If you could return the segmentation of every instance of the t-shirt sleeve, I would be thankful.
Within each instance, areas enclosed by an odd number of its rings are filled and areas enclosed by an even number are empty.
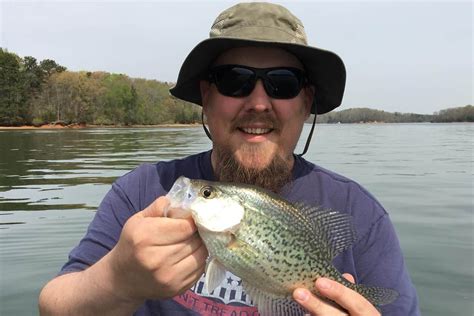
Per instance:
[[[381,307],[382,314],[390,316],[407,315],[407,316],[420,315],[416,291],[409,276],[404,260],[397,235],[388,214],[384,214],[373,224],[365,235],[360,237],[353,250],[355,268],[357,272],[357,282],[369,285],[372,284],[396,290],[399,294],[398,298],[391,304],[387,305]]]
[[[106,195],[100,205],[92,221],[89,226],[85,235],[76,247],[71,251],[67,262],[62,268],[60,274],[84,270],[98,261],[115,246],[120,236],[121,230],[126,220],[134,213],[133,208],[119,184],[114,183],[111,189]]]
[[[182,175],[192,178],[209,178],[211,174],[210,152],[206,152],[180,160],[176,160],[154,164],[143,164],[116,180],[102,201],[85,235],[76,247],[70,252],[68,261],[61,269],[60,274],[84,270],[98,261],[114,247],[118,241],[125,222],[134,214],[144,209],[160,196],[165,195],[172,185],[175,179]],[[209,162],[206,169],[208,174],[202,174],[200,169],[203,159]]]
[[[145,164],[118,179],[113,185],[100,204],[96,213],[88,228],[86,233],[77,246],[70,252],[68,260],[59,273],[60,275],[66,273],[84,270],[98,261],[114,247],[118,241],[123,227],[126,221],[137,212],[142,210],[160,195],[166,194],[160,184],[157,174],[155,165],[151,165]]]

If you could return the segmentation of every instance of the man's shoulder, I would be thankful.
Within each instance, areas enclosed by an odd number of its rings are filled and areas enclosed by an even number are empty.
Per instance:
[[[312,199],[310,202],[314,203],[343,212],[354,214],[362,211],[366,214],[370,211],[374,217],[386,215],[386,211],[377,199],[362,185],[356,181],[338,173],[302,159],[299,161],[299,168],[295,182],[296,191],[299,191]],[[297,196],[301,194],[294,192]]]
[[[349,178],[334,171],[321,166],[311,162],[304,160],[303,162],[306,169],[308,173],[311,177],[319,177],[322,181],[335,182],[339,182],[346,185],[349,184],[356,183],[355,181]]]
[[[210,152],[203,152],[179,158],[170,160],[165,160],[152,163],[144,163],[138,166],[117,179],[116,184],[120,186],[135,186],[133,187],[147,185],[151,183],[159,183],[168,189],[173,183],[175,179],[182,175],[192,178],[196,178],[201,173],[208,173],[209,171],[207,165],[210,164]]]
[[[297,186],[297,190],[302,192],[309,203],[329,209],[350,215],[352,223],[357,233],[360,238],[367,236],[370,232],[378,227],[383,227],[383,231],[386,233],[390,231],[391,223],[387,212],[381,204],[370,192],[357,182],[347,177],[317,165],[307,162],[305,165],[305,171],[300,176]],[[295,192],[297,196],[301,192]]]
[[[298,177],[302,177],[309,176],[304,180],[310,180],[316,178],[320,178],[321,181],[333,182],[337,182],[346,185],[352,184],[359,185],[358,183],[351,179],[334,171],[321,166],[312,162],[305,160],[304,158],[298,157],[297,162],[297,169],[296,173]]]

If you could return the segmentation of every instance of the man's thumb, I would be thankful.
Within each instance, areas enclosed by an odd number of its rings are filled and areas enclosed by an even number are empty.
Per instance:
[[[154,201],[147,207],[142,211],[142,215],[145,217],[163,217],[165,214],[165,212],[168,208],[170,203],[169,199],[165,196],[161,196]]]

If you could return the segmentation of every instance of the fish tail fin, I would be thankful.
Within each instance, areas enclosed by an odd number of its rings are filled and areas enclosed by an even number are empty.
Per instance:
[[[398,292],[392,289],[385,288],[372,286],[368,286],[363,284],[351,284],[350,287],[357,292],[363,296],[371,303],[376,306],[386,305],[391,303],[396,300],[399,295]]]

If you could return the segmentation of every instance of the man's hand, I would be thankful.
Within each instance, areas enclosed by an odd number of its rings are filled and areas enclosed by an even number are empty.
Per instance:
[[[46,285],[41,292],[39,300],[40,315],[130,315],[147,299],[156,299],[173,297],[191,287],[203,273],[208,252],[196,231],[196,227],[192,219],[175,219],[163,217],[164,210],[170,204],[166,197],[160,197],[144,210],[130,217],[124,226],[118,242],[114,248],[100,260],[84,271],[65,274],[55,278]]]
[[[299,288],[293,292],[293,298],[313,316],[345,315],[358,316],[380,316],[380,314],[376,308],[360,294],[335,281],[325,278],[319,278],[316,282],[316,287],[321,295],[335,302],[346,310],[343,311],[329,302],[323,300],[315,296],[309,291],[307,289]],[[354,278],[349,274],[344,274],[344,277],[351,282],[354,283]]]
[[[166,197],[160,197],[144,210],[131,217],[125,224],[118,242],[111,252],[107,259],[109,265],[111,269],[113,283],[118,295],[125,299],[140,301],[147,299],[158,299],[172,297],[190,288],[199,278],[203,274],[205,267],[205,261],[208,255],[207,251],[197,232],[196,227],[192,219],[176,219],[163,217],[163,213],[170,203]]]

